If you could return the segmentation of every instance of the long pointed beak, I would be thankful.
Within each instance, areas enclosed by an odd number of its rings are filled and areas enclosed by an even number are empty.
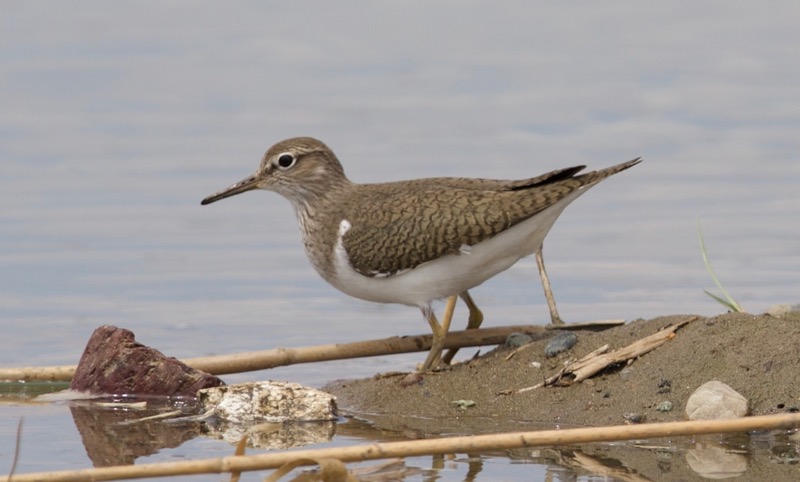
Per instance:
[[[258,179],[256,175],[252,175],[218,192],[207,197],[201,201],[201,205],[206,205],[225,198],[258,188]]]

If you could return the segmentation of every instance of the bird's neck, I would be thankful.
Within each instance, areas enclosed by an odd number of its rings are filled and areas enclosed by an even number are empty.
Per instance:
[[[334,229],[338,229],[338,220],[332,221],[326,218],[336,217],[338,212],[337,206],[341,206],[341,201],[355,185],[343,176],[325,180],[325,186],[320,183],[306,183],[301,189],[294,191],[292,196],[286,196],[292,204],[295,211],[303,238],[307,240],[313,236],[311,232],[321,229],[320,225],[334,223]]]
[[[322,277],[330,282],[335,275],[331,258],[328,256],[335,246],[339,225],[343,218],[342,201],[347,195],[348,189],[352,189],[353,184],[345,178],[343,183],[334,187],[323,190],[310,192],[301,199],[291,200],[294,208],[306,253],[315,269]]]

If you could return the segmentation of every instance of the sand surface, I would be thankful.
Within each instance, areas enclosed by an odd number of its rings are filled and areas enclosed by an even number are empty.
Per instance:
[[[543,351],[548,339],[532,342],[509,359],[510,348],[502,347],[439,372],[425,374],[414,384],[401,383],[407,374],[380,375],[367,379],[331,382],[325,389],[337,396],[342,412],[370,421],[382,429],[417,432],[421,435],[480,433],[558,427],[618,425],[634,418],[646,422],[676,421],[685,419],[684,411],[687,399],[697,387],[710,380],[721,380],[748,398],[753,416],[800,410],[800,314],[780,317],[731,313],[709,318],[677,315],[635,321],[600,332],[577,331],[578,341],[573,348],[553,358],[546,358]],[[581,357],[606,343],[615,350],[680,321],[695,318],[692,322],[681,328],[663,345],[626,364],[610,367],[587,380],[567,386],[538,388],[524,393],[513,393],[518,389],[531,386],[556,373],[569,361]],[[665,401],[672,402],[672,411],[657,411],[657,407]],[[468,359],[477,350],[467,349],[460,352],[457,358]],[[469,401],[470,407],[462,408],[453,401]]]

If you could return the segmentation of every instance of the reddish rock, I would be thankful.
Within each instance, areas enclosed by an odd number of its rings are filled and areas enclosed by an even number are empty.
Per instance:
[[[194,396],[199,389],[221,386],[225,383],[217,377],[192,368],[174,358],[164,356],[161,352],[136,342],[132,331],[112,326],[104,325],[94,331],[85,349],[70,385],[70,389],[99,394],[171,395],[183,395]]]

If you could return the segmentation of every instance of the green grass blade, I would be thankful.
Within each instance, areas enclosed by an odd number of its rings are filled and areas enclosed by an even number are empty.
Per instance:
[[[704,293],[719,303],[726,307],[730,311],[736,312],[740,312],[741,310],[726,300],[706,290],[703,290]]]
[[[732,311],[737,312],[742,312],[744,311],[734,298],[727,292],[718,279],[712,267],[708,258],[707,251],[699,221],[698,218],[697,226],[701,248],[702,257],[707,270],[714,282],[723,294],[724,298],[714,295],[709,292],[704,290],[705,293]]]

